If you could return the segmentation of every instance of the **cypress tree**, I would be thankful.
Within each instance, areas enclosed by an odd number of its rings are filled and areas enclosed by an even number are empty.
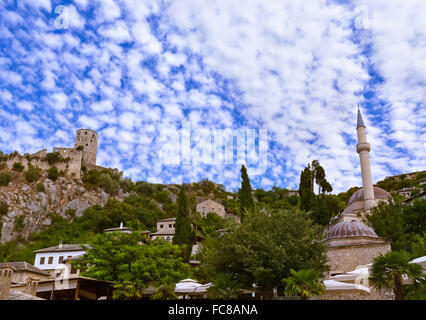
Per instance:
[[[313,189],[313,173],[309,164],[301,173],[300,177],[299,190],[298,190],[300,197],[300,209],[304,211],[314,211],[316,208],[316,198]]]
[[[173,242],[179,245],[184,246],[185,250],[185,260],[189,259],[192,250],[192,246],[195,241],[195,234],[192,228],[190,219],[189,214],[189,208],[184,186],[182,186],[177,198],[178,208],[175,227],[175,234],[173,238]]]
[[[241,215],[243,216],[245,211],[254,211],[254,203],[252,195],[252,190],[249,178],[247,172],[247,171],[244,165],[242,165],[241,170],[241,177],[242,181],[241,185],[241,189],[239,189],[240,211]]]

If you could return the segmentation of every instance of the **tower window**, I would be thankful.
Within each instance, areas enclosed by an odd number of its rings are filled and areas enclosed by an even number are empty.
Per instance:
[[[89,133],[85,132],[86,135]]]
[[[88,146],[88,144],[85,145]]]

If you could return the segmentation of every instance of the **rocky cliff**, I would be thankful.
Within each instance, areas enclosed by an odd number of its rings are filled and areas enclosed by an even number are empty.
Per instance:
[[[80,216],[87,207],[97,204],[103,205],[107,202],[109,195],[99,188],[92,190],[87,190],[80,179],[65,177],[60,177],[55,182],[47,178],[45,174],[41,179],[33,183],[29,183],[21,177],[16,177],[6,186],[0,186],[0,202],[8,203],[9,209],[6,215],[0,216],[1,236],[1,243],[16,239],[20,237],[27,239],[31,233],[39,232],[45,226],[50,225],[52,214],[58,214],[70,220],[76,216]],[[116,198],[120,200],[124,199],[124,194],[120,191]]]

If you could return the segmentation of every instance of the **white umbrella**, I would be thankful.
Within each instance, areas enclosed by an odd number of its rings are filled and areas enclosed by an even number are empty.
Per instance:
[[[325,289],[325,293],[358,293],[369,294],[371,290],[367,287],[351,283],[346,283],[333,280],[326,280],[324,281]]]
[[[411,261],[411,263],[415,263],[419,264],[424,268],[422,269],[426,269],[426,256],[422,256],[424,257],[420,257],[415,259]]]
[[[175,292],[178,293],[196,293],[197,288],[204,286],[192,279],[185,279],[176,284],[176,287]]]
[[[367,267],[362,267],[346,273],[332,277],[333,280],[344,282],[349,282],[354,283],[361,284],[361,281],[363,281],[363,285],[365,280],[368,281],[369,273],[369,268]]]

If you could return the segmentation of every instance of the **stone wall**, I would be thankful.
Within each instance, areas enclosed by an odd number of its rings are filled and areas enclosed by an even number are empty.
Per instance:
[[[353,270],[360,265],[366,265],[372,263],[375,257],[376,257],[380,254],[385,254],[391,250],[390,243],[384,241],[380,242],[367,243],[343,243],[339,245],[335,245],[332,247],[328,247],[327,251],[328,259],[328,264],[330,267],[330,275],[345,273]]]
[[[217,214],[219,216],[225,219],[226,213],[224,206],[220,204],[213,200],[209,199],[198,204],[196,208],[196,211],[200,213],[202,217],[205,217],[209,212],[213,212]]]
[[[394,300],[394,295],[392,290],[382,291],[376,290],[370,287],[370,294],[358,293],[327,293],[318,297],[314,297],[310,300]]]

